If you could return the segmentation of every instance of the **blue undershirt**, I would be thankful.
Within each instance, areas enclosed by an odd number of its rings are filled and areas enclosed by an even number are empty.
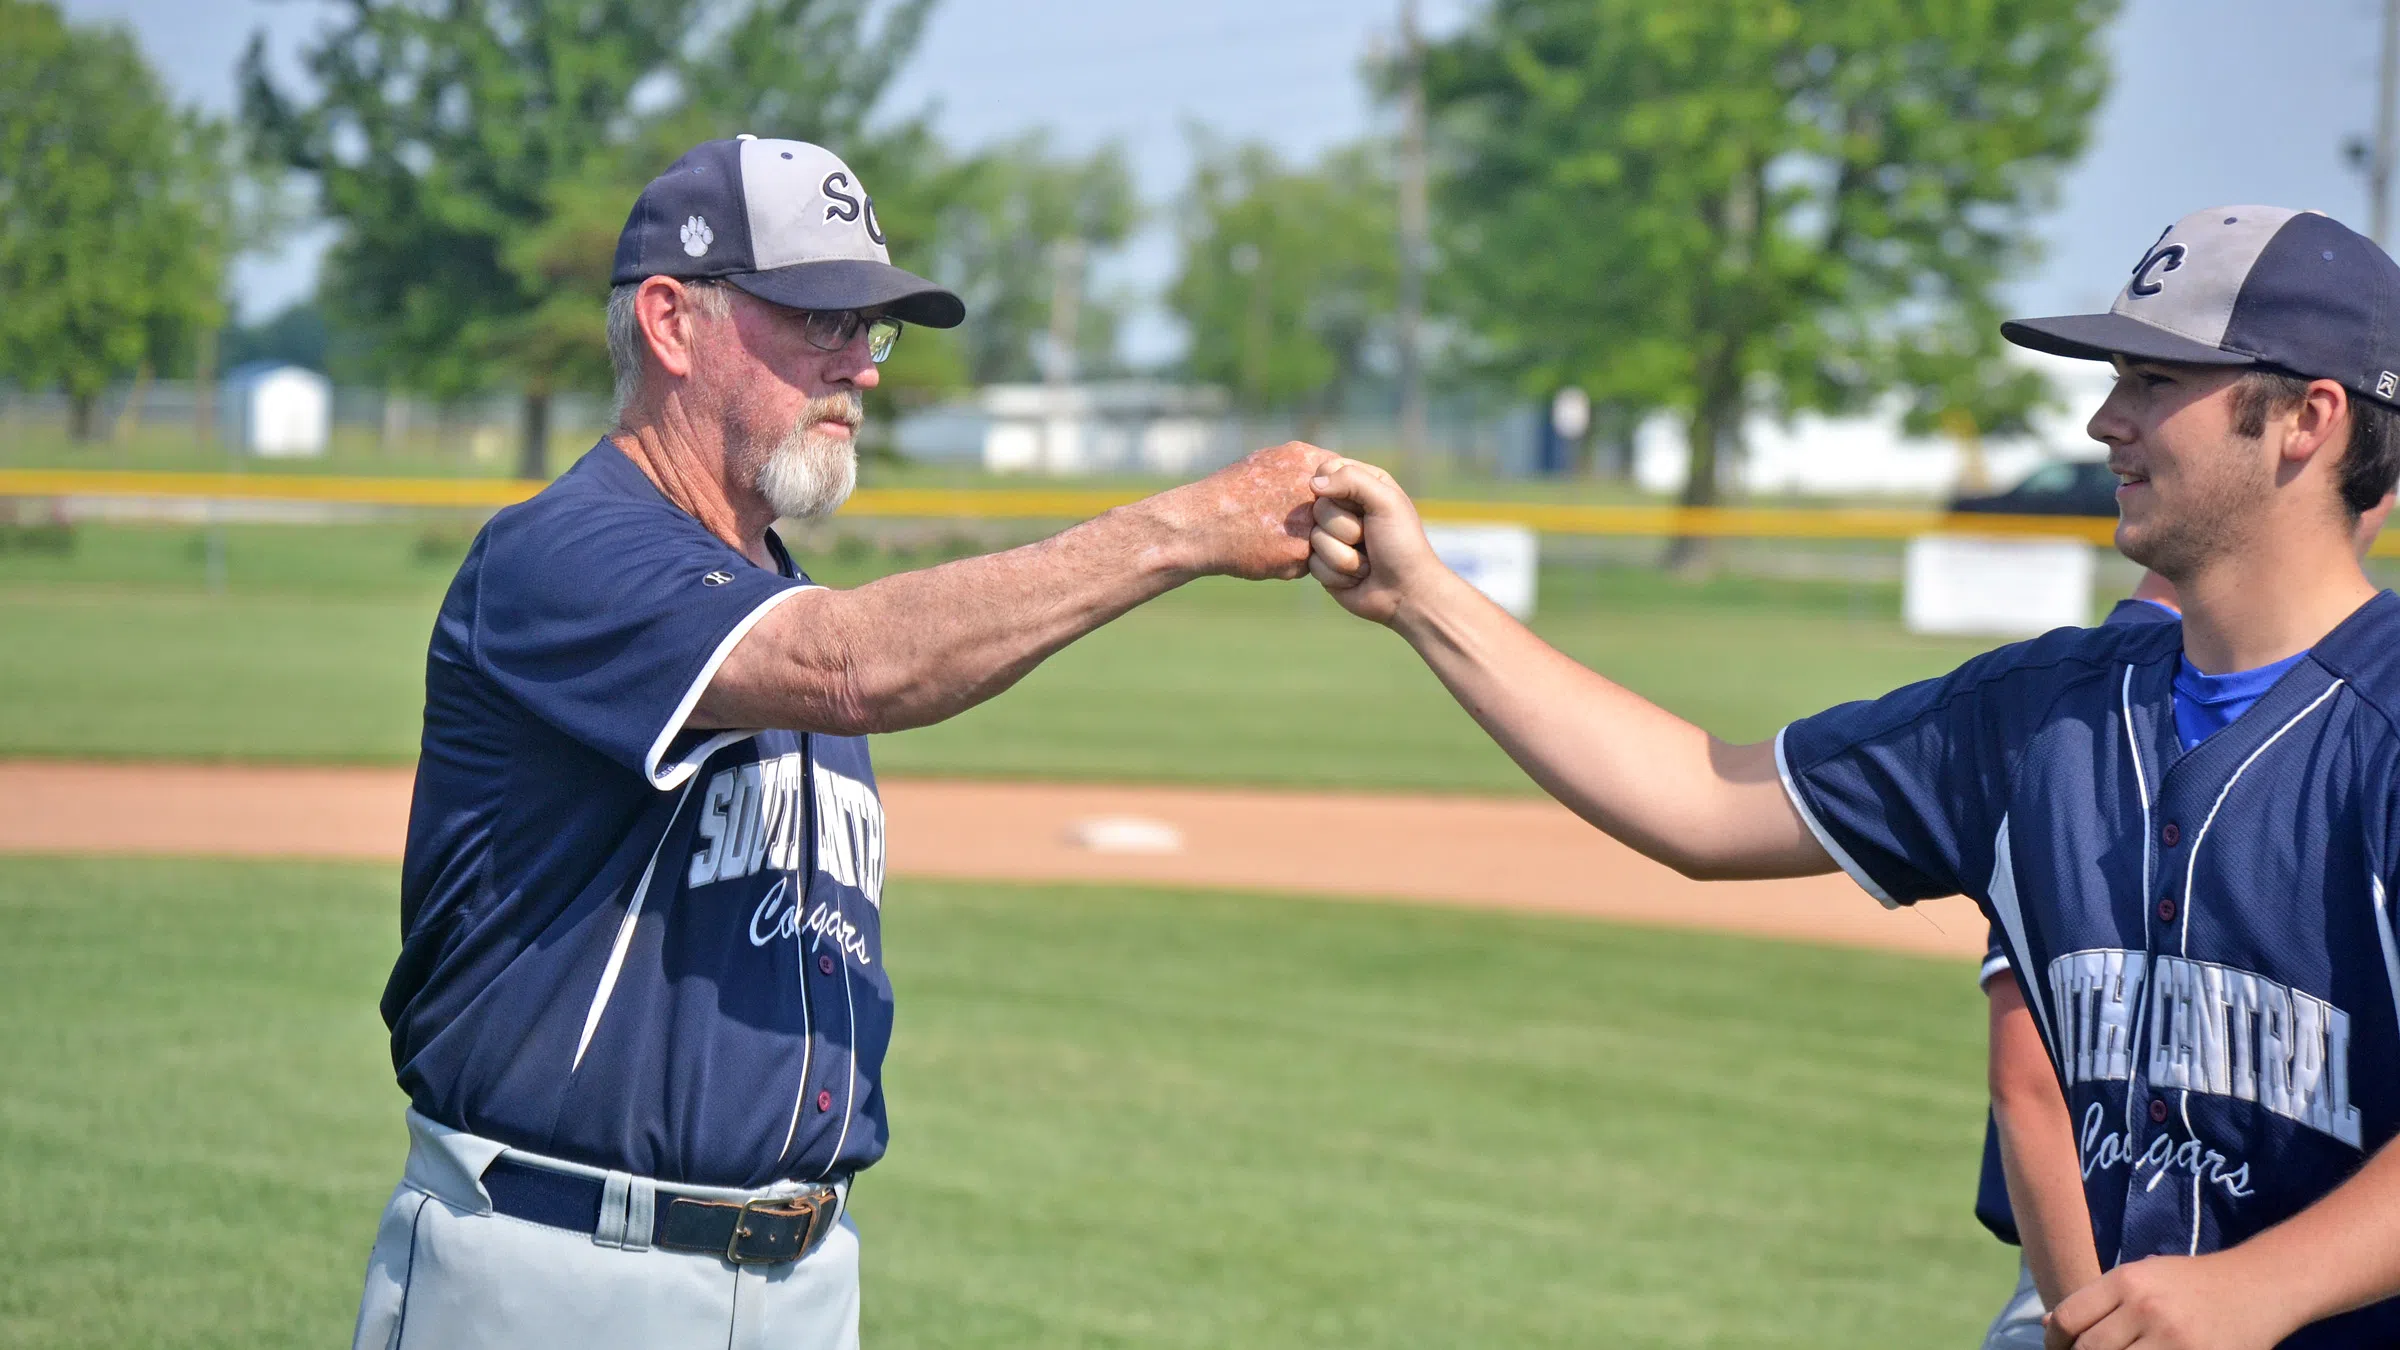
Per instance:
[[[2240,717],[2290,669],[2309,655],[2306,651],[2260,668],[2212,676],[2198,671],[2186,656],[2179,659],[2179,668],[2173,682],[2173,714],[2179,742],[2186,752]]]

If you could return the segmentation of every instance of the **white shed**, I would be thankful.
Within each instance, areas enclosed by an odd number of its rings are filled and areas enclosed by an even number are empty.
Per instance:
[[[221,406],[231,442],[251,454],[263,457],[312,457],[323,454],[328,442],[332,387],[325,376],[303,367],[277,362],[255,362],[236,367],[227,373]]]

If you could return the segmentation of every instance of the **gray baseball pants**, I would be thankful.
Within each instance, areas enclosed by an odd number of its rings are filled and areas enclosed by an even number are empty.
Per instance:
[[[2044,1343],[2042,1320],[2046,1310],[2027,1265],[2021,1255],[2018,1285],[1985,1334],[1982,1350],[2042,1350]]]
[[[644,1179],[610,1173],[599,1233],[577,1233],[495,1213],[479,1178],[504,1151],[520,1162],[600,1176],[596,1170],[539,1158],[434,1123],[409,1111],[411,1147],[404,1175],[383,1214],[368,1266],[353,1350],[517,1350],[554,1345],[579,1350],[856,1350],[859,1344],[858,1237],[846,1214],[813,1254],[796,1263],[738,1267],[720,1257],[650,1248],[647,1223],[627,1219],[651,1213],[659,1187]],[[736,1201],[765,1193],[676,1186],[673,1193]]]

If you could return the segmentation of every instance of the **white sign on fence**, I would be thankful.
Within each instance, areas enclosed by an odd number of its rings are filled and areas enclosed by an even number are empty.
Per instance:
[[[330,427],[331,385],[323,375],[299,366],[261,362],[240,366],[227,374],[222,415],[228,419],[234,442],[252,454],[264,457],[314,457],[325,451]]]
[[[1534,531],[1523,526],[1495,524],[1428,524],[1425,531],[1437,555],[1450,568],[1518,619],[1529,619],[1535,610],[1539,539]]]
[[[2096,564],[2093,547],[2080,541],[2053,539],[2013,539],[1930,534],[1911,539],[1906,553],[1903,610],[1906,628],[1917,633],[2020,637],[2063,626],[2082,626],[2091,623]]]

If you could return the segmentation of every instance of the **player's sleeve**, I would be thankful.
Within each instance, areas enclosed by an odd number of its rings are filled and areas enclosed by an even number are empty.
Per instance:
[[[1887,908],[1979,889],[1973,882],[1988,879],[1997,806],[2004,798],[1992,686],[2004,670],[2005,648],[1970,662],[1948,676],[1906,687],[1877,700],[1842,705],[1787,725],[1776,737],[1776,759],[1783,786],[1808,829],[1842,869]]]
[[[681,513],[658,503],[587,501],[553,504],[538,499],[516,515],[495,519],[489,533],[473,630],[475,662],[499,687],[534,715],[617,764],[637,771],[661,791],[680,785],[714,750],[751,732],[692,733],[684,725],[717,669],[753,625],[809,583],[761,568]]]
[[[1987,941],[1987,951],[1980,966],[1977,979],[1978,987],[1988,991],[1993,980],[2009,973],[2013,966],[2002,943],[1997,924],[1991,926]]]

